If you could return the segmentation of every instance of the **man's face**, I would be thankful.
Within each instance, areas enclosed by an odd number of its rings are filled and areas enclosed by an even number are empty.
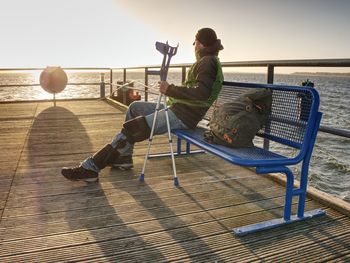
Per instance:
[[[197,40],[196,39],[194,43],[195,49],[195,51],[198,51],[204,48],[203,44],[202,44]]]

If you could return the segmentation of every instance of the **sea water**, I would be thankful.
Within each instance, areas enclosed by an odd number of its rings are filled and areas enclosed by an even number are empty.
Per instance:
[[[350,202],[350,139],[321,132],[318,132],[317,139],[310,165],[309,176],[309,184],[314,187],[321,190]],[[350,76],[303,74],[275,74],[274,83],[276,84],[299,85],[308,78],[313,82],[320,95],[321,101],[320,106],[320,110],[323,114],[321,125],[347,130],[350,130]],[[73,98],[98,98],[100,93],[100,85],[86,85],[82,83],[100,83],[101,74],[105,74],[105,82],[109,83],[109,72],[83,72],[67,71],[69,83],[81,83],[80,85],[68,85],[64,91],[56,95],[56,99]],[[31,87],[24,87],[12,86],[10,87],[0,87],[0,101],[34,100],[51,99],[53,95],[45,92],[42,88],[37,86]],[[7,85],[30,84],[39,83],[39,78],[40,72],[0,72],[0,85]],[[266,83],[266,75],[257,73],[231,73],[225,73],[225,80],[232,81],[262,83]],[[127,80],[136,80],[134,87],[143,91],[144,75],[142,72],[132,71],[127,76]],[[181,84],[181,74],[179,71],[169,72],[168,81],[175,84]],[[158,78],[152,75],[149,79],[149,85],[156,91],[156,85]],[[113,73],[113,82],[116,83],[123,78],[121,71]],[[110,87],[106,84],[106,94],[110,93]],[[301,167],[295,167],[294,172],[299,173]],[[156,96],[149,95],[149,100],[155,100]],[[139,91],[143,99],[145,95]]]

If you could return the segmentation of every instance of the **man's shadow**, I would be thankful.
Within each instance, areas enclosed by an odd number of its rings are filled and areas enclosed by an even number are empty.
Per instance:
[[[87,131],[79,118],[66,108],[57,106],[44,109],[36,117],[28,136],[27,151],[27,163],[29,171],[26,180],[30,184],[35,193],[34,204],[39,222],[37,222],[35,233],[39,233],[46,245],[46,249],[51,249],[45,239],[49,240],[55,235],[59,236],[63,235],[67,237],[64,246],[59,248],[53,246],[52,249],[58,249],[55,255],[59,260],[68,261],[72,259],[79,260],[98,258],[107,258],[112,255],[121,253],[116,259],[111,259],[111,263],[123,259],[123,255],[126,251],[121,241],[124,238],[133,237],[134,242],[141,247],[146,246],[151,247],[151,256],[164,260],[163,256],[157,249],[150,246],[145,241],[138,237],[138,233],[128,226],[120,216],[104,191],[111,191],[101,183],[72,182],[65,179],[60,173],[62,166],[69,166],[76,165],[91,154],[94,150]],[[108,186],[108,175],[102,179]],[[107,167],[105,172],[110,171]]]
[[[140,162],[143,163],[144,156],[137,156],[134,160],[134,162],[136,158],[135,169],[126,171],[113,170],[112,175],[118,176],[119,180],[124,180],[134,175],[134,186],[124,185],[118,181],[111,182],[118,191],[127,191],[130,196],[136,202],[137,207],[133,208],[134,204],[130,204],[130,210],[139,211],[134,214],[147,214],[143,221],[144,226],[139,228],[143,231],[150,237],[154,236],[152,243],[164,247],[164,251],[169,251],[179,249],[184,253],[177,254],[173,252],[176,260],[188,260],[190,259],[195,260],[198,255],[207,255],[208,260],[214,262],[224,262],[216,252],[202,239],[201,235],[192,229],[196,224],[192,223],[188,221],[190,217],[187,212],[182,212],[185,214],[178,214],[179,208],[187,206],[186,201],[182,200],[183,203],[175,204],[173,208],[169,203],[169,199],[174,199],[171,195],[167,196],[168,202],[164,201],[162,196],[157,193],[161,191],[163,196],[166,189],[155,189],[160,187],[154,184],[154,180],[159,180],[161,184],[169,184],[169,191],[175,193],[175,195],[185,195],[183,199],[194,201],[186,197],[186,192],[181,186],[178,188],[174,186],[172,181],[163,177],[157,178],[149,178],[142,182],[138,182],[137,172],[141,170]],[[170,160],[166,160],[162,157],[161,160],[169,163],[168,169],[164,170],[163,164],[160,172],[157,164],[158,160],[153,159],[149,162],[147,170],[148,175],[155,172],[160,174],[168,174],[172,172],[171,167]],[[161,258],[152,257],[159,263]],[[146,254],[148,253],[145,249],[142,253]],[[172,260],[171,255],[166,260]],[[150,185],[148,181],[153,181]],[[185,221],[184,217],[188,218]],[[136,251],[133,253],[140,253]]]

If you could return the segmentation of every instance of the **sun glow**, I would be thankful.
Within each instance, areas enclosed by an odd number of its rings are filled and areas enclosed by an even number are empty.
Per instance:
[[[160,58],[154,48],[154,42],[168,40],[173,44],[180,43],[178,54],[173,58],[173,63],[191,63],[194,59],[192,43],[196,32],[200,27],[209,26],[215,29],[225,48],[220,55],[222,61],[246,61],[288,59],[344,58],[350,57],[348,45],[350,38],[347,27],[350,23],[350,1],[333,0],[331,4],[326,1],[265,1],[251,0],[219,1],[215,2],[207,0],[195,1],[173,1],[155,0],[143,1],[109,0],[100,1],[96,0],[30,0],[0,1],[0,30],[2,37],[0,53],[0,68],[43,67],[57,65],[64,67],[121,67],[159,64]],[[196,12],[198,5],[200,5],[200,12]]]

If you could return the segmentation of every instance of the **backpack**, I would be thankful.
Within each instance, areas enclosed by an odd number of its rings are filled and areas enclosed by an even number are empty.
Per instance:
[[[231,102],[225,103],[214,110],[209,122],[210,129],[204,133],[204,136],[207,141],[211,143],[215,143],[234,148],[243,147],[253,147],[253,140],[257,132],[264,126],[267,121],[268,115],[270,114],[272,101],[272,91],[269,89],[253,89],[246,92]]]

